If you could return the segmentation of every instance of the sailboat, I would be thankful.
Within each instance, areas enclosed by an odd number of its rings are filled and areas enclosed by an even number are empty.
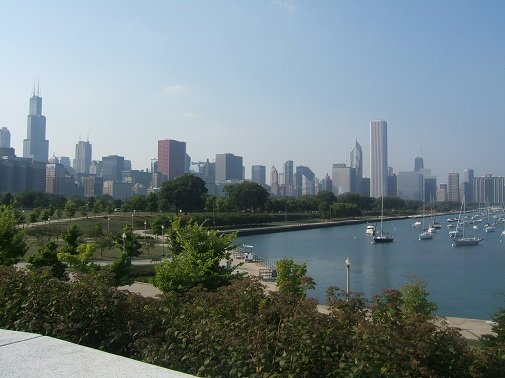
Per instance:
[[[386,243],[393,242],[394,238],[391,234],[383,232],[384,203],[383,202],[384,197],[382,195],[381,202],[381,218],[380,229],[380,233],[376,232],[374,236],[373,237],[374,243]]]
[[[462,226],[462,234],[461,236],[457,236],[453,238],[452,246],[472,246],[477,245],[484,239],[473,236],[471,237],[465,235],[465,225],[463,221]],[[458,224],[456,230],[457,228],[458,231],[461,218],[461,213],[465,214],[465,198],[463,198],[462,204],[459,217],[458,220]]]
[[[426,230],[424,226],[424,218],[425,220],[424,213],[424,203],[423,201],[423,205],[422,224],[422,231],[419,235],[419,240],[428,240],[433,239],[433,234],[435,233],[428,231],[430,230]]]

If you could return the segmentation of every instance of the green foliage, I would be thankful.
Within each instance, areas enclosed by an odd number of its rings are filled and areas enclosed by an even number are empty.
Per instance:
[[[65,271],[65,266],[62,262],[58,257],[58,245],[54,242],[50,241],[39,248],[37,253],[29,257],[28,262],[33,268],[38,268],[47,267],[51,270],[51,274],[55,277],[61,279],[66,278]]]
[[[76,250],[76,254],[72,254],[64,251],[58,253],[57,255],[58,259],[66,263],[71,268],[76,271],[83,272],[88,272],[92,269],[96,268],[90,261],[94,254],[96,250],[95,244],[89,244],[85,243],[79,245]]]
[[[178,218],[172,222],[170,233],[172,235],[170,248],[179,252],[170,259],[157,266],[154,284],[164,292],[184,292],[193,287],[200,285],[210,290],[215,290],[219,287],[228,284],[233,277],[235,267],[231,265],[230,252],[234,247],[232,243],[236,236],[234,233],[226,234],[221,234],[214,230],[208,230],[204,226],[193,221],[182,227]]]
[[[247,181],[243,181],[245,182],[225,186],[224,190],[226,194],[226,199],[231,208],[239,210],[248,210],[255,211],[264,209],[269,195],[265,188],[255,182]]]
[[[27,250],[27,246],[24,237],[23,231],[17,227],[17,219],[16,212],[13,205],[0,205],[0,265],[11,265],[17,263]]]
[[[401,310],[405,316],[420,316],[428,318],[432,318],[437,308],[436,304],[427,300],[428,294],[426,288],[426,284],[418,280],[413,280],[399,289],[402,297]]]
[[[277,277],[276,282],[278,288],[281,293],[293,295],[298,298],[304,299],[306,296],[307,290],[315,288],[315,284],[312,278],[306,276],[307,271],[307,267],[305,263],[298,264],[290,259],[282,259],[276,262]]]
[[[169,205],[174,207],[177,212],[181,209],[184,213],[204,210],[205,198],[207,191],[204,181],[199,177],[189,174],[185,174],[172,180],[164,182],[159,193],[158,197],[161,202],[165,201]]]
[[[79,228],[75,223],[66,229],[65,233],[63,233],[62,238],[65,243],[62,249],[63,252],[76,255],[77,251],[77,248],[80,243],[81,232]]]
[[[69,199],[69,200],[66,201],[64,209],[65,210],[65,214],[69,217],[70,220],[74,216],[77,210],[78,206],[78,204],[74,201]]]

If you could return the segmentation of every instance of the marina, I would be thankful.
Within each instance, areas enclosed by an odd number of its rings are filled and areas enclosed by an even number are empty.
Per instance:
[[[280,259],[287,258],[299,263],[306,262],[308,269],[308,275],[316,281],[317,287],[308,295],[317,299],[321,304],[325,304],[325,290],[331,286],[345,288],[346,272],[345,261],[348,256],[352,261],[350,272],[350,290],[363,293],[367,299],[387,288],[399,288],[411,279],[418,279],[426,283],[429,294],[429,299],[438,305],[437,315],[452,316],[479,319],[490,319],[500,308],[505,307],[505,274],[505,248],[504,237],[500,232],[486,233],[484,226],[472,231],[476,237],[483,239],[478,245],[454,247],[449,234],[450,228],[446,226],[452,222],[439,217],[441,226],[434,235],[432,239],[419,241],[419,228],[412,227],[412,219],[385,221],[383,225],[395,235],[395,242],[374,244],[371,236],[366,234],[367,224],[359,224],[239,237],[236,242],[254,246],[254,252],[272,263]],[[504,225],[496,225],[501,230]]]

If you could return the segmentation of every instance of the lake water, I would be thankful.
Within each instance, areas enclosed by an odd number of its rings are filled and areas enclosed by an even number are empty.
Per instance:
[[[280,259],[287,258],[307,263],[308,275],[316,281],[317,286],[315,290],[309,292],[309,296],[317,298],[320,303],[325,303],[325,289],[330,286],[336,286],[345,289],[346,281],[345,261],[348,256],[352,262],[350,273],[350,290],[361,292],[368,298],[386,288],[399,288],[413,278],[419,279],[427,284],[427,289],[430,294],[429,299],[438,305],[438,315],[453,316],[480,319],[489,319],[501,308],[505,307],[505,245],[501,233],[504,225],[499,225],[494,233],[485,233],[483,229],[472,230],[472,234],[485,238],[480,245],[469,247],[452,247],[445,221],[440,220],[443,228],[430,240],[418,241],[419,228],[412,227],[413,219],[384,222],[384,231],[393,233],[395,239],[393,243],[381,244],[371,244],[371,237],[365,234],[365,224],[239,237],[236,242],[254,246],[254,252],[273,263]]]

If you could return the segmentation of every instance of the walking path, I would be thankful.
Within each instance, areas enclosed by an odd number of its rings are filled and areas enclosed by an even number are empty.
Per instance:
[[[493,334],[492,329],[492,322],[478,319],[470,319],[455,317],[441,317],[440,321],[445,320],[450,327],[458,329],[461,335],[467,339],[472,340],[478,340],[482,335],[489,334]],[[261,278],[261,270],[266,268],[264,264],[257,261],[247,261],[243,258],[240,258],[235,255],[231,263],[235,265],[242,263],[236,271],[243,272],[253,277]],[[136,282],[129,286],[120,287],[120,289],[127,290],[148,297],[155,297],[163,293],[151,284]],[[266,280],[261,282],[266,286],[266,291],[276,291],[277,287],[274,280]],[[318,310],[323,313],[328,313],[328,307],[324,305],[318,305]]]

